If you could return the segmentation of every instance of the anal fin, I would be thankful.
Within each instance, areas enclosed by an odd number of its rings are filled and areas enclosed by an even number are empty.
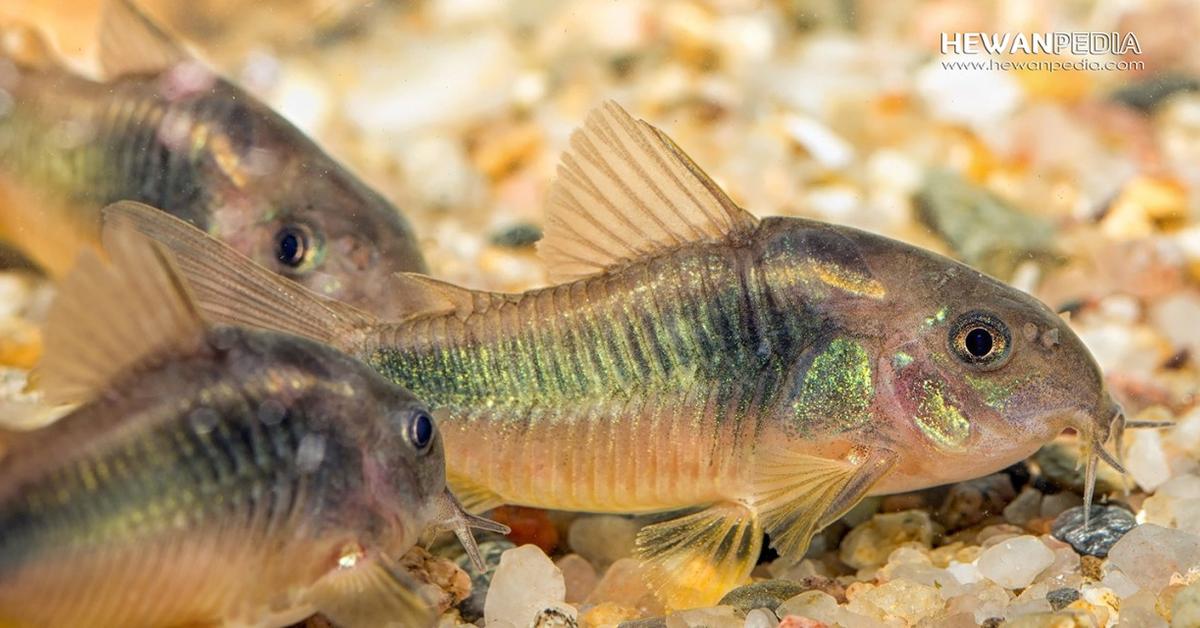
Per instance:
[[[723,595],[746,580],[757,561],[761,549],[762,529],[755,514],[743,504],[723,502],[698,512],[644,527],[637,536],[636,557],[641,559],[648,583],[668,609],[678,609],[711,606]]]
[[[845,460],[824,458],[782,450],[773,450],[761,453],[757,462],[754,481],[755,488],[754,507],[759,512],[773,548],[787,560],[800,560],[815,533],[844,514],[866,495],[871,486],[896,463],[896,456],[892,451],[876,448],[863,448],[854,450]]]
[[[337,625],[346,628],[413,628],[430,626],[435,618],[432,609],[415,591],[416,583],[397,567],[381,557],[361,560],[352,566],[338,568],[318,581],[309,594],[308,602]]]

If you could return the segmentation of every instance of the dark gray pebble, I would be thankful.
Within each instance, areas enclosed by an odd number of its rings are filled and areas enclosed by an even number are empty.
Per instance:
[[[665,618],[658,617],[660,618],[650,618],[621,622],[618,626],[618,628],[666,628]]]
[[[805,587],[802,583],[785,580],[769,580],[741,586],[729,592],[717,604],[731,606],[743,614],[758,608],[763,608],[773,610],[781,605],[785,601],[802,593],[812,587]]]
[[[1053,523],[1051,532],[1054,537],[1071,545],[1078,554],[1105,558],[1114,544],[1137,524],[1134,514],[1122,507],[1113,505],[1092,504],[1090,524],[1084,528],[1084,508],[1080,506],[1069,509],[1060,514]]]
[[[533,628],[578,628],[578,624],[575,618],[558,608],[546,608],[539,612],[536,616],[533,622]]]
[[[1046,599],[1054,611],[1061,610],[1080,598],[1082,594],[1076,589],[1067,587],[1053,590],[1046,594]]]
[[[531,246],[540,240],[544,236],[541,228],[536,225],[528,223],[519,223],[499,230],[491,235],[490,240],[495,245],[507,248],[519,248]]]

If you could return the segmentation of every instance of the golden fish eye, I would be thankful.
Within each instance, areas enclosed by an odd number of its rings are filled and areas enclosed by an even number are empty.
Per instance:
[[[997,368],[1004,363],[1011,352],[1011,336],[1008,326],[996,316],[987,312],[973,311],[960,316],[950,328],[949,342],[951,351],[962,361],[968,364],[987,369]]]

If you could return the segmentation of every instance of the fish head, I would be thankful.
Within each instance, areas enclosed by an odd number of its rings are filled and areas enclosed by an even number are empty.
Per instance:
[[[261,103],[244,97],[223,101],[212,122],[214,137],[209,141],[208,175],[220,184],[214,185],[217,206],[208,231],[265,267],[294,280],[318,294],[350,304],[386,319],[400,313],[401,296],[392,289],[389,279],[399,272],[426,272],[426,266],[412,229],[397,207],[332,158],[304,134]]]
[[[415,524],[418,531],[436,520],[440,502],[446,486],[443,441],[431,413],[422,403],[411,400],[407,403],[387,405],[378,409],[374,417],[376,428],[368,432],[362,444],[365,476],[372,487],[372,500],[385,513],[390,514],[393,519]]]
[[[1063,318],[1030,295],[965,266],[917,248],[902,245],[886,263],[875,265],[877,275],[895,298],[881,322],[879,412],[888,415],[901,451],[910,459],[911,488],[977,477],[1020,461],[1067,428],[1075,428],[1090,442],[1102,444],[1122,413],[1107,389],[1101,370],[1085,345]]]
[[[404,272],[424,272],[426,268],[412,231],[393,205],[343,171],[324,171],[307,174],[290,190],[273,197],[269,225],[262,235],[261,244],[273,270],[303,284],[317,294],[352,305],[386,319],[402,315],[401,298],[390,281],[396,274]]]

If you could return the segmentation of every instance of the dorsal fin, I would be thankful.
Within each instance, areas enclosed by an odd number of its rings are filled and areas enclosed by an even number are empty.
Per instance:
[[[102,209],[104,232],[128,225],[169,249],[195,296],[200,310],[207,321],[281,331],[316,340],[345,350],[351,348],[359,332],[377,323],[374,317],[351,306],[316,295],[297,283],[270,271],[183,220],[147,205],[130,201],[120,201]]]
[[[196,350],[203,338],[203,324],[186,286],[165,250],[133,228],[115,228],[106,233],[105,246],[110,261],[101,260],[91,249],[83,252],[76,267],[61,284],[58,295],[49,312],[46,327],[45,353],[35,372],[35,379],[49,403],[78,403],[90,399],[115,377],[157,357],[188,354]]]
[[[43,34],[35,28],[27,24],[11,23],[0,25],[0,58],[7,58],[20,67],[34,68],[41,70],[49,70],[62,66],[60,60]]]
[[[644,121],[636,120],[611,100],[590,113],[583,127],[575,132],[558,168],[557,178],[549,192],[545,236],[538,248],[553,281],[562,283],[692,242],[711,241],[754,227],[757,219],[734,203],[668,136]]]
[[[192,58],[182,46],[129,0],[106,0],[102,9],[99,33],[99,61],[106,78],[111,79],[124,75],[157,74]]]

